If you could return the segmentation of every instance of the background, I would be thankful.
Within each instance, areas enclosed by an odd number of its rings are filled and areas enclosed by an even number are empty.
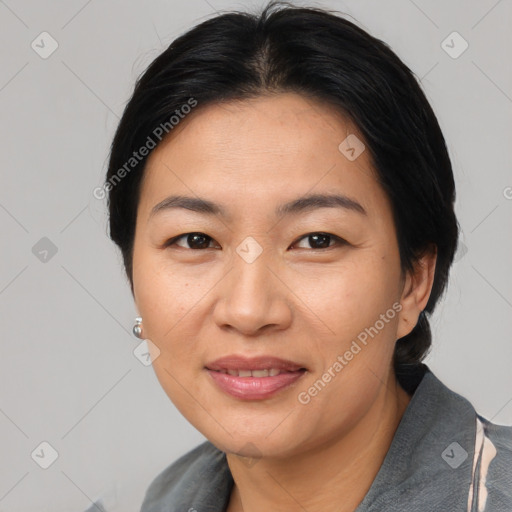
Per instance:
[[[136,313],[119,254],[107,235],[106,202],[95,198],[92,191],[103,183],[110,143],[137,76],[177,35],[223,10],[256,9],[264,2],[206,0],[168,1],[72,0],[46,1],[0,0],[0,147],[0,221],[1,225],[0,310],[1,340],[0,381],[0,512],[138,511],[150,481],[172,461],[204,440],[179,414],[161,388],[131,330]],[[298,2],[294,4],[332,8],[350,15],[350,19],[389,44],[419,78],[443,128],[454,167],[458,196],[456,209],[463,233],[446,297],[433,317],[434,349],[426,362],[443,382],[471,401],[479,413],[496,423],[512,424],[512,271],[512,175],[510,163],[512,96],[512,72],[510,62],[512,9],[511,0],[450,1],[393,0],[385,2],[357,1]]]

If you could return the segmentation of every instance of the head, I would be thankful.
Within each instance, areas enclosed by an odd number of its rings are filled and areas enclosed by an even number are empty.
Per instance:
[[[143,335],[160,350],[153,364],[162,387],[185,417],[209,439],[227,452],[251,442],[263,452],[285,454],[327,439],[332,433],[350,429],[372,405],[391,375],[400,378],[422,361],[432,344],[428,318],[445,289],[457,242],[458,228],[454,210],[455,190],[450,160],[439,124],[413,73],[385,44],[342,17],[322,10],[271,5],[258,15],[231,12],[202,23],[174,41],[142,74],[115,133],[107,175],[111,238],[120,248],[136,306],[143,319]],[[269,355],[293,361],[306,370],[299,380],[269,398],[252,400],[227,395],[217,387],[208,370],[211,361],[232,354],[251,356]],[[308,392],[327,372],[331,375],[323,388]],[[265,435],[280,423],[288,410],[295,413],[269,437]]]

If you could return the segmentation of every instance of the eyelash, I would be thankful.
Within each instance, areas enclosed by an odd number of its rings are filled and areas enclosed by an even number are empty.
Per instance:
[[[335,244],[329,246],[324,248],[312,248],[311,250],[317,251],[321,251],[326,249],[330,249],[336,246],[348,245],[348,242],[341,238],[335,235],[329,233],[323,232],[312,232],[302,236],[295,241],[292,245],[295,245],[304,239],[315,235],[319,235],[329,237],[334,240]],[[175,245],[177,241],[181,239],[190,235],[199,235],[203,236],[212,241],[215,240],[204,233],[198,232],[191,232],[179,235],[168,240],[164,245],[165,248]],[[194,249],[190,248],[190,250],[199,251],[204,249]],[[183,249],[188,249],[183,247],[177,246]],[[207,247],[206,249],[210,249],[212,247]]]

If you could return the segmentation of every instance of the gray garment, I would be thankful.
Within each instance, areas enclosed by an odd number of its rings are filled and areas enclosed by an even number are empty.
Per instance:
[[[421,365],[425,376],[412,387],[415,391],[399,425],[384,461],[366,496],[354,512],[512,512],[512,428],[493,424],[478,415],[468,401],[445,386],[425,365]],[[224,454],[209,442],[205,442],[183,456],[158,475],[147,490],[140,512],[225,512],[234,482]]]

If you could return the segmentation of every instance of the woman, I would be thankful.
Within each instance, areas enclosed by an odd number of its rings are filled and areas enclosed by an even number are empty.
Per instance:
[[[138,312],[134,334],[147,340],[154,368],[162,387],[185,418],[209,440],[166,468],[149,487],[141,511],[358,511],[512,511],[512,429],[492,424],[477,414],[471,404],[442,384],[422,362],[432,342],[428,318],[445,289],[458,238],[453,174],[445,142],[435,116],[412,73],[387,46],[347,20],[322,10],[271,4],[258,16],[236,13],[217,16],[176,39],[140,77],[113,140],[106,185],[109,195],[111,238],[120,248]]]

